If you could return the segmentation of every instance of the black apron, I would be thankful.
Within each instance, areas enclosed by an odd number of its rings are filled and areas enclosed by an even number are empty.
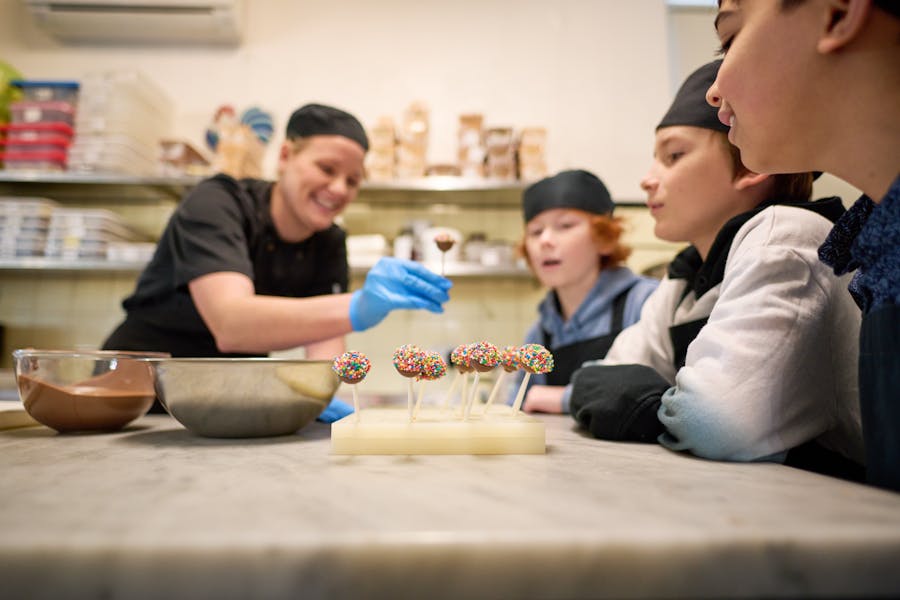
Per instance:
[[[600,359],[606,356],[616,337],[623,329],[625,306],[631,289],[631,285],[613,300],[612,307],[611,329],[609,333],[556,348],[550,348],[550,336],[546,330],[542,330],[544,346],[551,350],[554,362],[554,369],[547,376],[547,384],[554,386],[565,386],[569,384],[573,373],[586,361]]]

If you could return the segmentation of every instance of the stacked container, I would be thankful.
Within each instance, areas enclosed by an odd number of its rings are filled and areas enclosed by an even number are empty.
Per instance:
[[[70,152],[69,169],[73,171],[147,176],[156,174],[160,140],[169,136],[172,125],[174,112],[172,102],[158,86],[137,71],[112,71],[88,74],[82,81],[78,115],[75,121],[75,140]]]
[[[5,260],[19,258],[28,258],[44,256],[50,219],[53,209],[59,205],[50,199],[38,198],[0,197],[0,259]]]
[[[0,127],[0,148],[5,169],[18,170],[60,171],[67,168],[70,147],[77,110],[79,95],[79,83],[73,81],[15,80],[10,83],[23,91],[23,100],[9,104],[10,124]]]
[[[54,208],[49,218],[46,240],[45,257],[72,260],[82,259],[97,260],[107,260],[110,245],[125,242],[132,242],[142,238],[128,227],[116,213],[102,209]]]

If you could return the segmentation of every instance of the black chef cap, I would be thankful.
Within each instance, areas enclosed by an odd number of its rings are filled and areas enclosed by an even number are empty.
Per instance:
[[[573,208],[596,214],[612,214],[615,206],[605,185],[596,175],[584,170],[567,170],[539,181],[526,188],[523,194],[523,207],[524,219],[526,223],[543,211],[556,208]]]
[[[715,80],[722,60],[719,59],[704,65],[695,71],[683,82],[666,114],[658,125],[656,129],[681,125],[698,127],[727,133],[730,128],[718,119],[718,109],[710,105],[706,100],[706,93]]]
[[[357,142],[366,152],[369,148],[368,139],[364,129],[360,122],[352,115],[342,110],[330,106],[318,104],[307,104],[295,111],[289,119],[286,130],[286,137],[290,139],[320,135],[340,135]]]

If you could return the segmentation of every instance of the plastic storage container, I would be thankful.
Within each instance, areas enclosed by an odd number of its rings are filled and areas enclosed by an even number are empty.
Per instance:
[[[0,136],[4,136],[10,139],[31,141],[36,140],[62,141],[71,142],[75,132],[71,125],[63,122],[39,122],[37,123],[21,123],[0,125]]]
[[[64,138],[57,138],[41,140],[26,140],[13,137],[8,138],[0,138],[0,150],[12,153],[42,153],[67,152],[70,142]]]
[[[55,101],[21,101],[9,104],[11,119],[12,124],[25,123],[36,123],[61,122],[73,126],[75,122],[75,106],[69,102]]]
[[[76,81],[30,80],[24,80],[19,79],[10,81],[11,85],[21,90],[25,101],[43,102],[52,101],[60,101],[69,103],[75,105],[77,102],[80,84]]]
[[[2,162],[5,170],[61,171],[66,169],[67,161],[67,155],[63,152],[6,152],[0,154],[0,162]]]

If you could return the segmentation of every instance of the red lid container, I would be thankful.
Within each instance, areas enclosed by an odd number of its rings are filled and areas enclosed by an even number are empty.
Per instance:
[[[0,137],[0,148],[5,147],[5,151],[10,153],[51,152],[61,152],[66,153],[70,144],[70,140],[62,137],[47,138],[42,140],[29,140],[10,137],[4,139]]]
[[[39,140],[61,138],[71,141],[75,133],[74,129],[71,125],[64,122],[38,122],[36,123],[20,123],[0,125],[0,135],[5,135],[10,138],[14,138],[20,140]]]
[[[10,170],[25,170],[56,171],[65,170],[67,162],[67,152],[51,151],[49,152],[10,152],[0,153],[0,160],[3,164],[5,169]]]

